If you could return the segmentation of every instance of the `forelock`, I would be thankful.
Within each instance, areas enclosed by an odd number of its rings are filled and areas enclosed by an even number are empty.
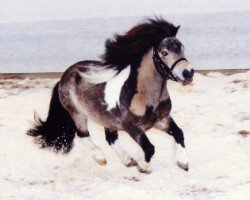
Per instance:
[[[165,38],[160,44],[158,49],[160,50],[164,48],[166,48],[171,52],[180,54],[178,53],[182,53],[181,52],[182,43],[175,37],[167,37],[169,38]]]

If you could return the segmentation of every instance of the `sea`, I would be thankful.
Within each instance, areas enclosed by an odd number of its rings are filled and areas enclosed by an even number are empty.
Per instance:
[[[99,60],[104,51],[104,46],[105,42],[108,38],[112,38],[116,33],[121,34],[127,31],[135,25],[155,16],[127,16],[129,17],[98,18],[48,21],[0,24],[0,73],[19,73],[42,72],[63,72],[74,63],[84,60]],[[162,17],[176,25],[180,25],[180,29],[177,35],[180,41],[184,44],[186,57],[196,69],[250,69],[250,11],[236,11],[232,12],[213,13],[199,14],[184,14],[162,15]]]

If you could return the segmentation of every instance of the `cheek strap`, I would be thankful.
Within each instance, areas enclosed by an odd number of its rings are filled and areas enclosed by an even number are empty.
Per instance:
[[[174,80],[172,81],[177,81],[179,80],[177,76],[177,75],[174,74],[173,70],[176,65],[180,62],[184,60],[188,60],[187,59],[183,57],[175,61],[171,67],[170,67],[166,64],[163,62],[158,53],[155,49],[154,47],[153,52],[153,57],[154,63],[158,72],[162,75],[161,76],[167,79]]]

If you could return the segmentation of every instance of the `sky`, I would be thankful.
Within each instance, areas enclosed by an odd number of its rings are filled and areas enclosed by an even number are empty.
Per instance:
[[[250,5],[249,0],[204,0],[200,1],[194,0],[127,0],[75,0],[0,0],[0,23],[6,23],[23,22],[36,21],[59,20],[83,18],[110,17],[144,15],[160,14],[193,13],[203,13],[218,12],[244,10],[250,10]]]

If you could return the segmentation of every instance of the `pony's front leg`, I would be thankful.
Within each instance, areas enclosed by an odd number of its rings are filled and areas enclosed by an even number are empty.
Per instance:
[[[177,165],[181,168],[187,171],[188,171],[189,167],[188,161],[187,154],[184,141],[184,135],[182,130],[180,129],[170,115],[161,119],[157,120],[154,126],[154,128],[161,130],[165,132],[174,137],[176,143],[177,153]]]
[[[139,144],[142,150],[143,151],[139,151],[136,155],[132,156],[133,158],[136,162],[139,168],[139,171],[142,173],[149,173],[151,172],[149,163],[154,153],[155,152],[154,147],[149,140],[143,130],[142,130],[136,126],[132,125],[134,124],[129,124],[129,125],[125,127],[126,132],[128,132],[130,136],[134,139],[137,144]]]
[[[112,146],[115,151],[120,158],[124,164],[125,166],[129,167],[134,166],[136,165],[135,161],[131,158],[123,148],[120,143],[118,134],[117,130],[113,130],[106,128],[105,127],[105,131],[106,139],[110,146]]]

